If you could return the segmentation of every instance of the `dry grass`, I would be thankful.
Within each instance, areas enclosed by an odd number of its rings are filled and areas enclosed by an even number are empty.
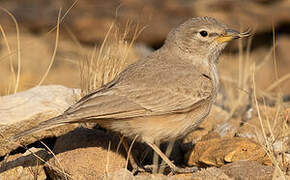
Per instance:
[[[11,47],[11,42],[9,42],[5,28],[0,24],[0,35],[2,35],[4,43],[6,47],[7,53],[4,51],[3,55],[0,58],[1,68],[2,72],[4,70],[7,78],[0,87],[0,94],[5,93],[2,95],[7,95],[15,93],[21,90],[27,89],[23,86],[23,81],[32,77],[28,74],[33,74],[33,72],[28,73],[23,78],[23,73],[24,69],[23,64],[24,61],[30,62],[32,60],[26,59],[22,60],[22,51],[28,49],[32,45],[32,41],[21,42],[21,37],[18,23],[16,19],[13,14],[8,11],[7,9],[0,7],[0,10],[4,11],[12,20],[15,25],[16,35],[16,47],[14,48]],[[29,85],[30,88],[36,85],[40,85],[44,82],[48,75],[54,62],[59,42],[59,37],[60,25],[73,7],[76,5],[77,1],[74,1],[65,13],[61,16],[61,9],[59,10],[59,14],[57,20],[56,26],[55,26],[42,36],[46,37],[54,31],[56,31],[56,36],[54,48],[52,56],[43,76],[39,76],[39,74],[36,75],[40,78],[39,82]],[[9,70],[3,69],[4,64],[7,59],[9,60]],[[34,49],[33,52],[37,54],[38,49]],[[40,55],[39,59],[45,58]],[[27,68],[26,71],[30,71]],[[17,68],[15,68],[15,63]],[[13,57],[16,56],[16,59]],[[39,66],[40,68],[40,63]]]
[[[289,148],[286,141],[290,134],[290,129],[287,123],[288,116],[286,113],[286,106],[282,101],[282,92],[279,86],[289,75],[286,75],[280,79],[278,77],[278,72],[276,55],[275,50],[277,46],[275,40],[275,32],[273,28],[273,47],[270,51],[273,55],[273,65],[276,81],[270,87],[265,90],[258,89],[256,79],[255,81],[256,73],[255,75],[256,70],[261,68],[265,62],[269,60],[269,54],[266,55],[263,61],[256,66],[255,59],[251,58],[250,49],[251,43],[251,39],[248,40],[246,47],[246,51],[244,52],[242,41],[239,42],[238,76],[222,76],[221,78],[226,87],[225,89],[228,99],[226,106],[230,107],[230,111],[233,116],[247,117],[244,123],[246,124],[248,119],[254,118],[252,111],[257,112],[260,126],[255,127],[257,140],[259,136],[264,138],[259,142],[264,148],[270,158],[275,169],[273,179],[285,179],[287,165],[285,158],[285,153]],[[264,107],[268,107],[265,102],[265,99],[274,99],[275,101],[273,109],[275,109],[275,115],[266,108]],[[277,148],[275,148],[275,143],[281,143],[282,147],[281,151],[277,153]],[[276,93],[270,92],[276,87]]]
[[[17,74],[15,71],[13,67],[13,60],[10,55],[10,68],[11,72],[10,76],[11,82],[9,85],[7,92],[8,95],[13,87],[14,91],[12,92],[16,93],[18,90],[21,72],[21,62],[20,43],[20,36],[19,27],[18,23],[13,15],[9,11],[5,9],[0,7],[0,9],[10,16],[13,21],[15,25],[16,30],[17,42]],[[7,40],[6,34],[2,26],[1,27],[1,32],[6,45],[7,46],[7,50],[9,54],[13,54],[11,52],[11,49]],[[14,84],[14,88],[13,86]]]
[[[114,79],[124,68],[138,59],[132,48],[134,42],[143,29],[140,29],[138,25],[133,25],[132,23],[128,22],[123,32],[120,29],[116,23],[112,23],[109,29],[101,46],[97,47],[95,46],[89,57],[81,61],[80,62],[81,82],[81,86],[82,94],[84,95],[100,87]],[[134,29],[133,36],[131,33],[131,29]],[[133,37],[128,42],[129,36]]]
[[[55,59],[56,54],[58,46],[59,40],[59,34],[60,22],[61,12],[61,8],[58,15],[56,30],[55,44],[52,56],[50,62],[49,67],[48,65],[47,69],[41,79],[39,83],[37,84],[40,85],[43,83],[51,69],[52,66]]]
[[[257,98],[255,80],[254,69],[253,74],[253,89],[255,105],[256,109],[258,113],[258,118],[260,123],[260,127],[262,131],[263,141],[259,143],[264,147],[264,148],[271,160],[275,168],[275,173],[274,171],[273,179],[281,179],[281,178],[286,180],[285,173],[284,175],[283,169],[285,169],[283,161],[281,161],[283,157],[282,158],[284,152],[275,152],[274,144],[276,140],[282,140],[282,146],[284,146],[283,150],[284,149],[288,147],[287,146],[284,141],[285,141],[286,136],[284,136],[285,132],[290,131],[288,130],[290,129],[285,126],[283,126],[284,124],[277,124],[279,116],[275,116],[275,120],[271,118],[266,116],[266,119],[263,119],[261,114],[260,105],[258,102]],[[273,126],[270,125],[270,120],[272,124],[276,124],[285,128],[282,129],[282,137],[278,137],[274,135],[273,130]],[[266,128],[264,125],[265,120],[266,121],[268,130],[271,134],[269,136],[266,132]],[[280,105],[276,106],[277,110],[277,114],[279,114],[280,110],[279,106]],[[287,119],[285,119],[285,124],[286,124]],[[257,136],[259,135],[258,133]]]
[[[267,116],[266,117],[267,126],[270,133],[268,136],[265,132],[265,128],[263,124],[263,120],[261,116],[259,104],[257,100],[255,80],[255,70],[254,68],[253,75],[253,79],[254,97],[255,103],[259,118],[261,127],[263,134],[264,140],[264,144],[265,149],[270,157],[275,168],[275,173],[274,171],[273,179],[286,179],[285,175],[285,171],[282,170],[286,170],[285,163],[285,157],[284,155],[286,151],[289,147],[287,147],[287,143],[286,142],[289,135],[290,128],[288,127],[287,122],[287,116],[286,119],[283,115],[281,116],[278,115],[282,113],[286,110],[285,106],[282,101],[282,92],[281,87],[277,83],[278,88],[276,102],[275,107],[277,111],[276,110],[276,115],[275,117],[271,119]],[[275,76],[276,81],[279,81],[278,74],[278,70],[276,54],[276,38],[275,29],[273,25],[273,61]],[[275,144],[276,140],[280,140],[282,143],[282,151],[280,152],[276,152],[274,146],[274,142]],[[277,124],[275,125],[282,127],[281,131],[282,132],[277,135],[273,134],[275,126],[274,127],[269,124]]]

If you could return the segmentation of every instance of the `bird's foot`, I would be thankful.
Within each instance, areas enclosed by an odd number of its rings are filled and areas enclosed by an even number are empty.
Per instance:
[[[134,167],[132,171],[133,175],[137,175],[138,173],[149,172],[151,173],[155,171],[153,170],[158,168],[158,166],[154,165],[146,165],[143,167],[138,167],[140,166]]]
[[[147,172],[148,172],[146,168],[138,167],[139,166],[133,168],[132,173],[133,175],[137,175],[138,173]]]
[[[149,165],[145,165],[144,168],[146,171],[147,172],[153,172],[154,169],[158,169],[158,165],[154,165],[153,164]]]
[[[161,166],[150,164],[152,165],[145,165],[143,169],[144,170],[146,171],[144,172],[152,172],[155,173],[153,172],[158,173],[162,173],[164,172],[160,172],[160,170]],[[167,165],[162,165],[165,167],[163,169],[167,168],[171,168]]]

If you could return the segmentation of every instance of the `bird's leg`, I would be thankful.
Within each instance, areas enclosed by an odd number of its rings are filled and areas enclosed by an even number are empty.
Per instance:
[[[174,144],[175,140],[171,140],[170,142],[169,140],[169,143],[166,149],[165,155],[167,156],[165,157],[169,157],[172,151]],[[167,162],[163,161],[162,162],[160,166],[160,167],[159,171],[162,175],[165,167],[165,163]]]
[[[162,158],[162,160],[163,160],[168,164],[171,169],[176,169],[176,167],[168,158],[154,143],[145,142]]]
[[[140,168],[136,162],[135,158],[133,156],[131,151],[130,153],[130,147],[128,142],[124,137],[123,135],[120,139],[121,142],[127,153],[127,156],[131,165],[133,169],[132,173],[133,172],[134,175],[137,172],[141,172],[146,171],[142,168]],[[133,141],[132,143],[134,143]]]
[[[153,162],[152,173],[154,174],[158,173],[159,156],[158,155],[154,150],[153,154],[154,152],[153,157]],[[161,145],[160,144],[159,142],[155,142],[154,146],[155,145],[157,148]]]
[[[188,168],[179,168],[175,166],[163,152],[157,147],[154,143],[146,142],[160,157],[164,160],[171,169],[173,172],[174,173],[190,173],[194,172],[198,170],[196,167]]]

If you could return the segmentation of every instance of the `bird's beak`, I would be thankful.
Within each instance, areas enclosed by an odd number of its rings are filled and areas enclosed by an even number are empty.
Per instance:
[[[228,42],[235,39],[246,37],[251,35],[250,31],[251,32],[249,29],[246,31],[241,33],[235,30],[231,29],[226,29],[225,32],[226,33],[219,36],[215,39],[218,43],[221,43]]]

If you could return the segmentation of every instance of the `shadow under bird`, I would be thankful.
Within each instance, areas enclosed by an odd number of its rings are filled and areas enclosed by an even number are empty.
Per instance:
[[[70,107],[61,115],[43,122],[33,128],[16,135],[12,139],[16,139],[40,131],[72,123],[97,123],[102,127],[112,130],[130,138],[146,143],[166,162],[173,172],[191,172],[193,169],[187,168],[176,167],[160,149],[155,142],[171,141],[183,137],[197,128],[209,113],[212,105],[216,98],[219,85],[219,81],[217,69],[218,58],[224,48],[231,40],[249,36],[249,32],[240,33],[236,30],[230,29],[224,24],[213,18],[207,17],[199,17],[190,19],[170,31],[163,46],[148,56],[137,61],[129,66],[115,77],[111,82],[81,98],[78,102]]]

